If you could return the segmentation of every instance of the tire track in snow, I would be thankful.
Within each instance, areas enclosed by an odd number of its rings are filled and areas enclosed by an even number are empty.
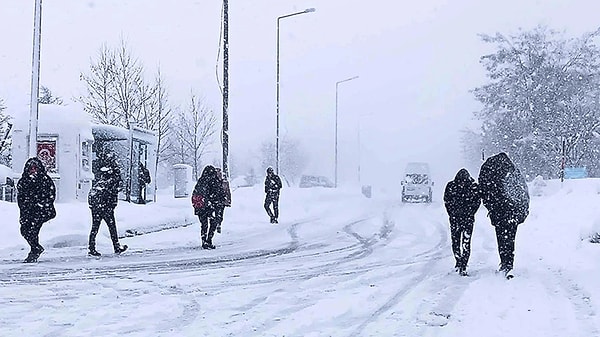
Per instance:
[[[419,270],[415,272],[416,276],[413,277],[382,305],[378,308],[365,320],[354,329],[348,336],[361,336],[366,327],[377,320],[382,315],[400,303],[405,296],[412,291],[423,282],[430,277],[434,265],[440,262],[440,258],[447,253],[444,251],[447,250],[448,246],[446,238],[447,234],[445,230],[445,227],[438,223],[435,223],[439,225],[436,228],[439,239],[432,248],[423,253],[415,255],[418,259],[419,256],[424,258],[420,262],[425,262],[425,264],[419,268]]]
[[[578,325],[579,331],[583,330],[579,336],[600,336],[600,331],[597,325],[598,321],[596,317],[596,311],[592,303],[591,296],[576,283],[564,275],[562,271],[548,267],[549,272],[555,277],[542,277],[540,278],[550,296],[555,296],[556,288],[559,287],[565,298],[571,303]]]

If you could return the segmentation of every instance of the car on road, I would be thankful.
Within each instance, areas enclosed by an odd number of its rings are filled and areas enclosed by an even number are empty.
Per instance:
[[[432,180],[428,163],[420,162],[412,162],[407,164],[403,180],[401,181],[402,189],[402,202],[421,202],[432,203],[432,195],[434,183]]]
[[[321,176],[303,175],[301,178],[299,185],[300,188],[321,187],[331,188],[335,187],[335,184],[325,176]]]

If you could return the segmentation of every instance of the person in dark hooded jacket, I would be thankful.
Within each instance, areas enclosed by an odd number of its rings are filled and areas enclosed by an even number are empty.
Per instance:
[[[216,249],[212,241],[217,224],[217,221],[209,221],[213,216],[218,204],[221,200],[220,196],[222,191],[221,183],[217,176],[217,170],[211,165],[207,165],[203,170],[203,171],[195,186],[192,196],[192,203],[195,213],[198,217],[201,224],[201,231],[202,249]]]
[[[54,207],[54,203],[56,195],[56,191],[54,183],[47,173],[43,163],[37,158],[29,158],[26,163],[22,175],[17,184],[17,200],[20,213],[20,232],[30,246],[30,251],[24,262],[29,263],[37,261],[44,249],[39,242],[39,233],[43,224],[56,216],[56,211]]]
[[[265,196],[264,207],[267,213],[270,218],[270,222],[275,224],[278,223],[279,211],[279,203],[280,191],[282,188],[282,182],[280,178],[274,171],[272,167],[268,167],[266,171],[267,172],[265,180],[264,185]],[[271,211],[271,204],[273,208],[273,211]]]
[[[223,173],[221,169],[217,167],[216,172],[217,179],[219,182],[219,187],[218,192],[216,196],[217,201],[214,208],[215,208],[214,215],[210,217],[210,221],[214,221],[216,224],[216,232],[221,234],[221,226],[224,219],[224,211],[225,207],[231,207],[231,191],[229,185],[228,179]]]
[[[470,250],[471,238],[475,219],[475,215],[481,203],[477,184],[466,169],[462,168],[456,175],[454,180],[449,182],[446,186],[444,196],[444,202],[449,218],[451,234],[452,248],[456,263],[455,268],[458,273],[462,275],[466,275],[466,269],[470,254]]]
[[[507,278],[513,278],[512,272],[514,260],[515,239],[518,225],[524,222],[529,213],[529,194],[526,182],[520,171],[514,165],[506,153],[502,152],[487,159],[482,166],[480,170],[478,182],[483,203],[487,210],[492,224],[496,232],[500,262],[500,267],[499,271],[504,273]]]
[[[115,254],[120,254],[128,249],[127,245],[120,246],[119,242],[114,211],[118,203],[118,194],[121,181],[120,169],[113,154],[103,154],[94,162],[98,166],[94,168],[95,174],[95,179],[88,195],[88,202],[92,216],[92,226],[89,237],[89,250],[88,254],[92,256],[101,256],[101,253],[96,250],[96,238],[102,219],[107,223]]]

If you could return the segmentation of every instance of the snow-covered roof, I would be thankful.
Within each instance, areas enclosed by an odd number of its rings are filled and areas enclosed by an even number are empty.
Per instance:
[[[130,131],[126,128],[117,126],[102,124],[92,124],[92,130],[95,140],[115,141],[116,140],[125,140],[129,139],[129,133]],[[154,144],[156,135],[153,131],[134,126],[133,128],[133,138],[146,143],[150,143]]]
[[[429,174],[429,165],[428,163],[420,162],[412,162],[407,164],[405,172],[407,174]]]
[[[39,104],[38,113],[38,133],[45,133],[72,134],[76,129],[80,135],[89,139],[93,139],[90,127],[91,119],[89,115],[82,109],[75,105],[67,105]],[[12,114],[15,129],[24,130],[28,130],[29,124],[30,111],[29,106],[25,106],[20,110]]]
[[[92,131],[95,140],[105,140],[109,141],[116,140],[127,140],[129,137],[129,131],[121,127],[111,125],[101,124],[92,124]]]

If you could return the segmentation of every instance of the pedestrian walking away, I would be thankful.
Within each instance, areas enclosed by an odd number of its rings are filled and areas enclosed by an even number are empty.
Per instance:
[[[265,195],[264,207],[267,213],[270,218],[270,222],[275,224],[278,223],[279,211],[279,201],[280,191],[282,187],[282,183],[280,178],[274,171],[272,167],[268,167],[266,171],[267,172],[264,185]]]
[[[222,189],[218,178],[216,169],[211,165],[207,165],[204,169],[194,188],[192,195],[192,205],[194,209],[194,213],[198,216],[201,226],[201,233],[202,249],[215,249],[216,247],[212,241],[217,225],[217,221],[210,221],[214,216],[214,214]]]
[[[500,271],[509,279],[513,277],[514,253],[516,236],[518,225],[524,222],[529,213],[529,193],[527,184],[522,174],[515,166],[506,153],[502,152],[487,159],[481,167],[478,180],[481,197],[484,205],[488,211],[488,215],[495,229],[500,260]]]
[[[37,158],[30,158],[26,162],[20,179],[17,184],[17,201],[20,213],[19,221],[21,234],[30,246],[30,251],[24,262],[29,263],[36,262],[44,249],[39,242],[39,235],[42,225],[56,216],[56,211],[54,206],[54,202],[56,197],[56,191],[54,183],[47,173],[44,164]]]
[[[216,197],[217,201],[215,205],[215,210],[212,217],[211,216],[211,221],[214,221],[216,225],[216,232],[221,233],[222,229],[222,225],[224,218],[224,211],[225,207],[231,207],[231,194],[229,182],[227,178],[223,173],[220,168],[215,168],[217,177],[219,182],[219,186],[218,193]]]
[[[88,197],[88,203],[91,211],[92,221],[92,225],[89,237],[88,252],[89,255],[98,257],[102,254],[96,250],[96,237],[102,221],[105,221],[108,227],[115,254],[120,254],[127,250],[128,246],[126,245],[121,246],[119,242],[114,211],[118,203],[118,193],[122,181],[118,164],[113,154],[101,152],[98,159],[94,161],[93,165],[97,165],[94,169],[95,178],[92,184]]]
[[[481,202],[477,184],[465,168],[459,170],[454,179],[447,183],[444,194],[444,204],[449,217],[452,247],[453,254],[456,260],[455,269],[461,276],[467,276],[466,269],[470,255],[472,235],[475,219],[475,215],[480,206]]]

